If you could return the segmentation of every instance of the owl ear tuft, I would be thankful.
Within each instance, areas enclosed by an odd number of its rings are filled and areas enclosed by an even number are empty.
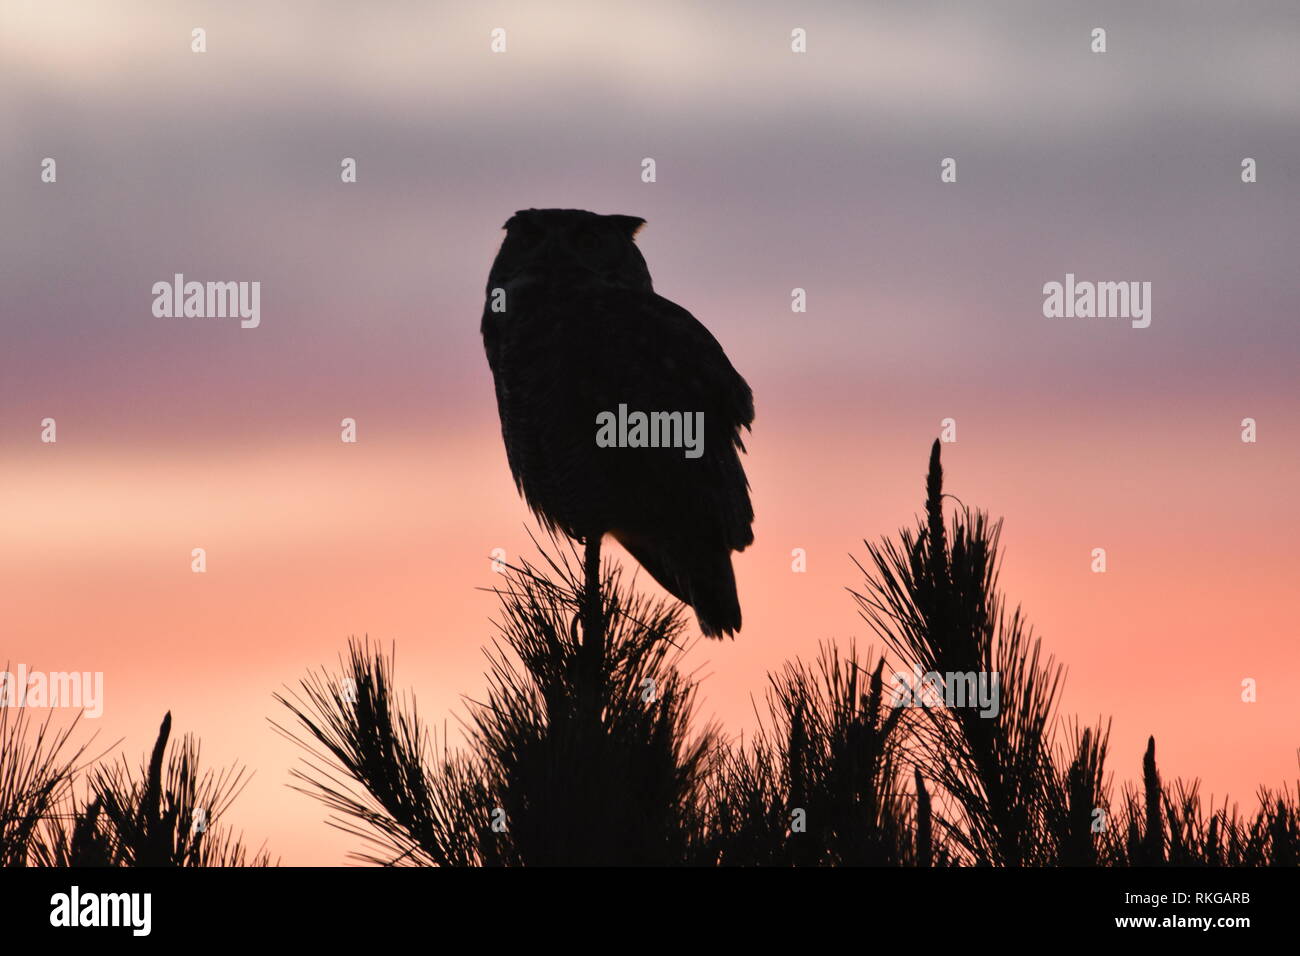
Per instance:
[[[519,210],[505,222],[502,228],[507,230],[516,225],[533,218],[533,214],[537,210],[529,209]]]
[[[624,215],[612,215],[607,218],[612,220],[619,229],[630,239],[634,238],[640,229],[644,226],[646,221],[639,217]]]

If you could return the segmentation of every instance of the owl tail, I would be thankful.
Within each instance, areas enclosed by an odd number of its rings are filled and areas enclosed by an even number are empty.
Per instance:
[[[614,530],[611,534],[651,575],[657,582],[676,597],[694,608],[701,631],[706,637],[720,639],[724,636],[732,636],[741,629],[741,615],[730,549],[686,544],[670,548]]]
[[[701,631],[707,637],[720,639],[724,636],[732,636],[741,629],[742,620],[733,568],[729,551],[725,551],[709,563],[707,571],[692,578],[690,604],[694,607]]]

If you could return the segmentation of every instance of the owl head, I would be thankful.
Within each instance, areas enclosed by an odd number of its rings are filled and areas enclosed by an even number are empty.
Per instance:
[[[651,291],[651,279],[644,259],[634,243],[634,236],[645,221],[638,217],[623,215],[601,215],[582,210],[554,209],[520,210],[505,223],[506,236],[489,275],[489,288],[541,283],[554,287],[594,284]]]

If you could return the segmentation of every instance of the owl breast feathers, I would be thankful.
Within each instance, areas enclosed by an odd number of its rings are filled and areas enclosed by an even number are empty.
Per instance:
[[[644,221],[631,216],[602,216],[578,210],[526,210],[513,216],[489,277],[482,331],[494,382],[507,457],[517,487],[543,524],[582,541],[609,533],[669,592],[694,607],[703,633],[714,638],[740,630],[741,616],[730,555],[753,542],[750,489],[740,460],[740,428],[749,428],[754,417],[751,391],[709,331],[686,310],[654,293],[646,265],[632,238]]]

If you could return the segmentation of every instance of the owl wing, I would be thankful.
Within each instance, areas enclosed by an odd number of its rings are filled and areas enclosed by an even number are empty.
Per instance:
[[[508,315],[484,314],[483,335],[494,381],[508,459],[516,484],[540,520],[575,537],[618,529],[644,535],[684,552],[741,550],[752,542],[752,507],[738,450],[744,450],[739,431],[752,425],[752,392],[710,332],[686,310],[652,292],[595,285],[568,288],[563,295],[537,288],[516,297]],[[597,415],[616,411],[621,403],[631,411],[701,412],[704,416],[703,454],[689,460],[681,448],[608,449],[596,445]]]
[[[588,398],[604,410],[615,411],[621,402],[631,411],[703,412],[704,430],[701,458],[687,458],[683,449],[595,449],[608,459],[601,464],[619,490],[612,514],[615,522],[628,515],[662,535],[686,543],[740,550],[753,541],[749,486],[737,452],[745,450],[739,430],[750,428],[754,415],[752,390],[732,365],[718,341],[689,311],[652,292],[612,289],[591,297],[589,325],[592,394]]]

